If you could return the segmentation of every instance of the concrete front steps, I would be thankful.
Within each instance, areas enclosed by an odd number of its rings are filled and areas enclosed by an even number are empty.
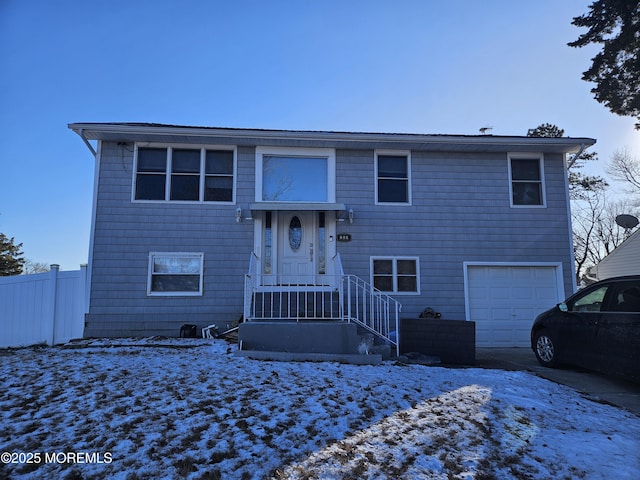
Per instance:
[[[383,360],[382,355],[376,354],[365,355],[361,354],[339,354],[317,353],[298,353],[270,351],[242,350],[236,351],[236,356],[239,356],[258,360],[291,362],[295,361],[304,362],[333,362],[357,365],[379,365]]]
[[[383,357],[387,358],[389,349],[386,345],[373,345],[372,335],[361,331],[355,323],[336,321],[285,321],[272,320],[245,322],[239,325],[239,348],[238,355],[256,359],[288,361],[333,361],[356,364],[378,364],[382,362]]]

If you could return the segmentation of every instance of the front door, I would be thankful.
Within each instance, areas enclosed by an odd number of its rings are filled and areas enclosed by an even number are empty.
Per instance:
[[[281,211],[265,212],[261,222],[261,236],[262,242],[257,251],[261,251],[262,275],[261,285],[265,286],[288,285],[302,286],[321,285],[329,285],[328,274],[334,271],[328,260],[331,255],[335,255],[335,246],[333,241],[335,233],[335,227],[326,221],[327,213],[322,211],[295,211]]]
[[[279,284],[304,285],[314,285],[318,258],[317,218],[317,212],[310,211],[294,212],[285,211],[279,212],[278,231],[278,259],[277,264]]]

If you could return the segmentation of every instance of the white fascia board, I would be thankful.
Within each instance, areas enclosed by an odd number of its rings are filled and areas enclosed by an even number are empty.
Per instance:
[[[495,147],[502,148],[507,147],[521,149],[553,147],[559,152],[572,153],[580,150],[582,146],[588,147],[596,143],[596,139],[586,138],[559,138],[481,135],[430,135],[420,134],[315,131],[245,129],[142,124],[97,123],[72,123],[67,126],[82,137],[93,140],[110,139],[118,135],[125,139],[133,135],[156,136],[174,136],[218,138],[225,138],[279,140],[315,140],[349,142],[378,142],[386,144],[401,143],[416,143],[437,146],[463,146],[479,148]]]

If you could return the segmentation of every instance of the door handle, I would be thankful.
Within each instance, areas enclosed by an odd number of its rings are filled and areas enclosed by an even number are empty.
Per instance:
[[[310,243],[309,246],[310,262],[313,262],[313,243]]]

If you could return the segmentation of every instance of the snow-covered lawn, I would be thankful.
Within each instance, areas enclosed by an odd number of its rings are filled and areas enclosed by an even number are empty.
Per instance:
[[[79,478],[318,479],[583,478],[640,478],[640,417],[608,405],[591,402],[570,389],[526,373],[473,368],[456,369],[387,363],[377,366],[358,366],[334,363],[276,363],[238,358],[224,341],[147,339],[143,341],[124,340],[87,342],[79,349],[39,348],[0,351],[0,451],[2,455],[0,478]]]

